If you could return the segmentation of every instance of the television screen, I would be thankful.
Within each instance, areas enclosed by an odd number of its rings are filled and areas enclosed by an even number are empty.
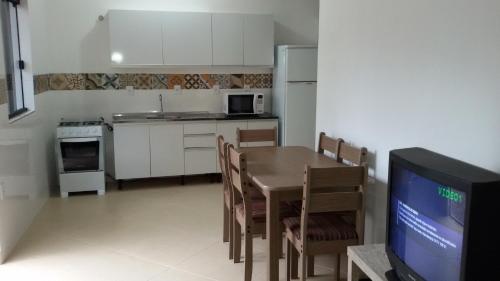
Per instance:
[[[391,169],[391,180],[388,244],[389,248],[395,253],[400,260],[427,281],[460,281],[466,198],[466,194],[451,187],[433,181],[421,176],[394,163]]]

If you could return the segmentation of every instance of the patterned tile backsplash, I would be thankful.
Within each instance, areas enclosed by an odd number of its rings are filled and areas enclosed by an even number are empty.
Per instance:
[[[221,89],[241,89],[246,87],[259,89],[264,88],[272,88],[273,78],[271,73],[257,74],[147,74],[143,73],[127,74],[105,73],[57,73],[53,74],[36,75],[34,78],[35,90],[36,94],[51,90],[53,91],[62,90],[111,90],[124,89],[128,86],[132,86],[136,89],[144,90],[157,89],[173,89],[178,85],[183,89],[212,89],[216,84]],[[2,97],[0,97],[0,102],[2,101]]]

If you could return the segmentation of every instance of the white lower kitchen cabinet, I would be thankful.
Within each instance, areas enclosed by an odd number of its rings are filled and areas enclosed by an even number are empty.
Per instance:
[[[225,142],[232,143],[230,144],[236,145],[237,135],[236,137],[236,132],[238,128],[244,130],[242,129],[247,129],[248,123],[247,121],[224,121],[222,122],[218,122],[217,125],[217,136],[221,134],[224,138]]]
[[[251,120],[249,121],[248,122],[248,129],[271,129],[275,127],[278,127],[278,120]]]
[[[141,124],[114,124],[114,131],[115,173],[116,179],[124,179],[147,178],[151,177],[150,160],[150,149],[149,126]]]
[[[236,132],[238,128],[242,130],[247,129],[271,129],[278,126],[278,119],[271,119],[269,120],[260,120],[256,121],[252,120],[226,121],[227,120],[217,122],[217,136],[222,135],[225,141],[232,144],[236,146],[237,137]],[[245,144],[240,145],[243,147],[252,146],[260,146],[273,145],[273,142],[261,142],[257,143],[253,143],[249,145]],[[216,158],[217,164],[217,172],[220,173],[220,166],[218,161]]]
[[[210,148],[186,148],[184,153],[185,155],[185,175],[203,174],[216,173],[216,147]]]
[[[250,120],[252,121],[248,121],[248,125],[247,128],[252,130],[257,129],[273,129],[274,127],[278,128],[278,120]],[[250,147],[267,146],[272,146],[274,142],[253,142],[255,143],[250,143],[244,145]]]
[[[169,124],[153,125],[150,126],[150,142],[151,164],[151,177],[161,177],[183,175],[184,173],[184,155],[183,151],[184,147],[183,139],[184,135],[184,129],[182,124],[168,123]]]
[[[216,173],[216,128],[217,126],[215,121],[201,121],[199,122],[188,123],[184,124],[184,147],[185,169],[185,174],[187,175]]]
[[[237,138],[236,133],[237,129],[247,129],[248,123],[247,121],[225,121],[221,122],[217,122],[217,136],[221,135],[224,137],[224,141],[232,144],[236,146],[236,142]],[[220,165],[217,159],[216,158],[217,163],[216,168],[217,166],[217,172],[220,173],[221,169],[220,170]]]
[[[217,151],[216,136],[223,135],[226,142],[236,144],[236,129],[266,129],[279,126],[276,118],[271,120],[242,120],[234,121],[230,120],[183,122],[127,123],[123,124],[119,123],[114,125],[114,141],[115,175],[116,180],[189,175],[219,173],[220,169],[217,157]],[[265,142],[251,145],[273,145]]]

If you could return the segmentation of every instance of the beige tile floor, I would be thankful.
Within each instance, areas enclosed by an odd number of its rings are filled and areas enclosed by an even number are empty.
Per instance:
[[[207,184],[207,179],[191,179],[186,186],[181,186],[174,180],[156,180],[127,183],[124,191],[112,190],[102,197],[90,194],[74,196],[67,199],[51,198],[5,264],[0,266],[0,280],[89,280],[200,281],[207,280],[228,281],[243,280],[244,263],[235,264],[227,258],[228,245],[222,242],[222,186],[218,184]],[[254,238],[254,269],[253,280],[258,281],[265,280],[266,267],[265,240]],[[335,263],[333,257],[317,257],[316,271],[318,276],[310,280],[334,280],[332,267]],[[285,261],[281,259],[280,268],[281,280],[285,280]],[[346,268],[344,256],[342,268]]]

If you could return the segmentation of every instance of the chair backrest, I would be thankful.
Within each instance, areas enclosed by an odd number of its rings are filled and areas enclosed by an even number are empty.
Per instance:
[[[312,168],[307,165],[305,169],[303,192],[303,207],[301,217],[301,237],[307,237],[307,232],[308,218],[310,213],[339,212],[339,213],[352,212],[356,214],[355,223],[359,243],[363,243],[364,239],[364,223],[365,209],[364,205],[365,198],[364,194],[367,182],[367,168],[366,166],[319,168]],[[352,187],[352,191],[345,191],[345,187]]]
[[[358,148],[344,142],[342,142],[339,146],[339,153],[337,157],[337,161],[342,163],[346,163],[347,162],[352,165],[362,166],[363,165],[367,164],[367,159],[368,153],[367,148],[364,147]]]
[[[334,138],[329,137],[323,132],[321,132],[319,136],[318,149],[318,153],[322,154],[326,151],[327,151],[334,154],[336,158],[339,154],[340,144],[344,142],[345,141],[341,138],[336,139]]]
[[[241,143],[245,143],[266,142],[273,142],[272,146],[277,146],[277,128],[275,127],[272,129],[258,129],[246,130],[242,130],[238,128],[236,132],[237,136],[237,147],[239,148],[241,145]]]
[[[228,173],[230,181],[230,187],[232,190],[233,196],[235,203],[239,203],[242,199],[244,206],[246,216],[251,216],[251,211],[249,212],[246,210],[251,210],[251,205],[252,201],[250,197],[250,185],[249,180],[247,174],[247,165],[246,158],[245,154],[237,151],[232,144],[228,144],[226,147],[228,163]],[[251,217],[246,218],[251,220]]]

